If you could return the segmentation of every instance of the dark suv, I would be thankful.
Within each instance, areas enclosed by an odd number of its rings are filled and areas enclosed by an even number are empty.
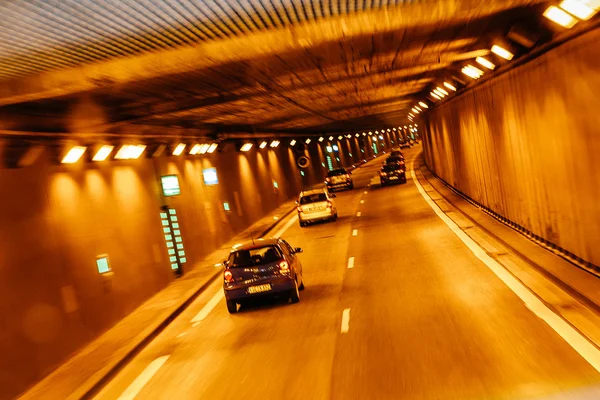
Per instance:
[[[406,178],[405,169],[404,163],[389,163],[384,165],[383,165],[379,173],[380,176],[381,186],[394,182],[405,183],[407,182]]]
[[[353,189],[354,187],[352,178],[350,172],[343,168],[335,169],[328,172],[325,182],[327,187],[330,192],[334,190],[342,188]]]

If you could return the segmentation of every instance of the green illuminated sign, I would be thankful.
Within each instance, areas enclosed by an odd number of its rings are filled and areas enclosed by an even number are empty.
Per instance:
[[[164,196],[173,196],[180,195],[180,188],[178,179],[177,175],[169,175],[161,177],[161,183]]]

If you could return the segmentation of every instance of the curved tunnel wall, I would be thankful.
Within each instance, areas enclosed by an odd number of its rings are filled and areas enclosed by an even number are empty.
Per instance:
[[[597,266],[600,261],[600,31],[596,29],[561,45],[531,61],[485,82],[435,108],[427,117],[425,137],[425,157],[428,167],[446,182],[474,200],[546,240]]]

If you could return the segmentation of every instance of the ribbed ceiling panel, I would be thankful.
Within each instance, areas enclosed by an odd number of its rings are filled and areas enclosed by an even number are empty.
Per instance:
[[[0,3],[0,79],[23,76],[43,71],[90,63],[107,59],[171,48],[207,41],[246,35],[264,30],[275,29],[304,22],[371,9],[426,0],[206,0],[7,0]]]

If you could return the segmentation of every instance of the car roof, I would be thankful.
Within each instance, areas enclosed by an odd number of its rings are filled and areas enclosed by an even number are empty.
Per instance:
[[[305,191],[302,191],[299,196],[299,197],[308,196],[314,194],[328,193],[326,188],[321,188],[319,189],[313,189]]]
[[[249,241],[236,244],[232,247],[231,252],[242,250],[247,250],[259,248],[267,246],[273,246],[279,243],[280,238],[274,238],[264,238],[254,239],[253,241]]]

